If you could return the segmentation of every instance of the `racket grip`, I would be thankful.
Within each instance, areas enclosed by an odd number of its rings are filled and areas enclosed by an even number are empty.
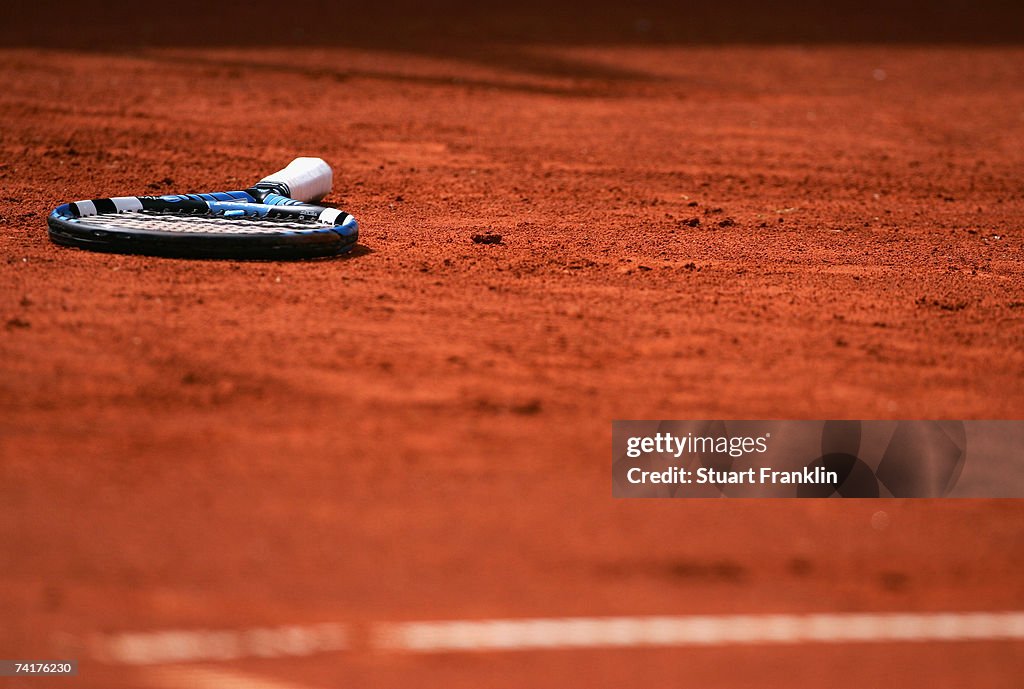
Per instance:
[[[283,169],[262,179],[256,186],[266,188],[274,188],[284,195],[302,202],[311,202],[318,201],[328,194],[332,188],[333,174],[331,167],[322,159],[310,157],[301,157],[295,159]]]

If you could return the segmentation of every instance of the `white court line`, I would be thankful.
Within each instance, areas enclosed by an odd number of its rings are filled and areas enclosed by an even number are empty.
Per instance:
[[[302,657],[354,649],[360,650],[423,653],[485,652],[647,647],[713,647],[743,644],[752,645],[827,643],[1011,641],[1024,640],[1024,611],[966,613],[870,613],[664,616],[498,619],[379,623],[371,625],[362,637],[365,643],[352,644],[353,627],[342,624],[299,625],[228,630],[172,630],[118,633],[94,637],[90,645],[94,659],[113,664],[147,666],[235,660],[251,658]]]
[[[349,631],[347,625],[327,624],[245,628],[234,630],[168,630],[141,632],[126,632],[94,637],[90,644],[93,656],[98,660],[112,664],[133,665],[159,665],[214,661],[226,661],[250,658],[303,657],[320,653],[346,650],[349,645]]]
[[[372,631],[371,646],[380,649],[424,653],[523,651],[533,650],[642,647],[723,646],[741,644],[796,644],[811,643],[1024,640],[1024,611],[989,613],[875,613],[853,614],[652,616],[641,617],[502,619],[467,621],[408,622],[377,625]]]
[[[243,672],[219,670],[209,668],[173,665],[148,669],[143,677],[147,685],[161,689],[309,689],[304,686]]]

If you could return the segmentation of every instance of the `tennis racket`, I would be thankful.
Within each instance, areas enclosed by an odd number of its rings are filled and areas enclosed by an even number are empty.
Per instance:
[[[354,217],[339,209],[314,205],[331,190],[333,174],[329,165],[321,158],[296,158],[286,168],[264,178],[249,189],[211,193],[155,196],[127,196],[86,200],[60,205],[48,216],[49,236],[57,244],[96,251],[180,257],[254,259],[299,259],[338,255],[352,249],[358,238],[358,225]]]

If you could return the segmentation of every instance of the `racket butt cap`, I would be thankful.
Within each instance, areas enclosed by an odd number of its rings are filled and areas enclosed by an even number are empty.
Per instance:
[[[331,168],[323,159],[314,157],[301,157],[295,159],[283,169],[262,179],[257,186],[274,188],[290,198],[307,203],[318,201],[328,194],[332,188],[333,172]]]

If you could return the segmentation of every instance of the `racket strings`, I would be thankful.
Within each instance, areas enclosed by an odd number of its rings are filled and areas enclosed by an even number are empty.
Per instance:
[[[100,215],[84,218],[89,224],[117,229],[187,233],[218,234],[274,234],[319,233],[330,231],[331,227],[310,222],[304,222],[287,219],[264,217],[229,217],[198,214],[183,214],[147,211],[143,210]]]

